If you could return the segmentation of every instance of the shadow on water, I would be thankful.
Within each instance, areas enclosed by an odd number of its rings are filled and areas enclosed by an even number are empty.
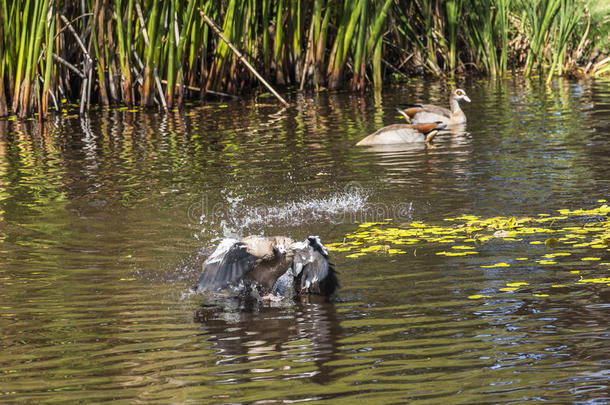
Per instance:
[[[196,310],[194,320],[201,324],[202,332],[209,336],[206,341],[211,342],[218,355],[217,366],[223,366],[265,361],[272,364],[274,359],[297,363],[314,364],[315,369],[300,373],[286,365],[276,370],[265,370],[264,373],[272,373],[272,379],[297,379],[306,378],[315,383],[324,385],[334,381],[333,367],[326,364],[338,358],[338,338],[343,334],[334,305],[320,297],[313,297],[290,308],[271,308],[244,310],[229,310],[225,308],[202,306]],[[265,376],[239,377],[243,374],[222,370],[218,372],[228,383],[237,384],[251,380],[260,380]]]

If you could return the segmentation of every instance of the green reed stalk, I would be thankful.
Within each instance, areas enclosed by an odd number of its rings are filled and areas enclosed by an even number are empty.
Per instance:
[[[290,12],[290,20],[291,44],[291,48],[293,59],[292,61],[295,66],[299,66],[297,62],[300,58],[302,52],[301,49],[301,42],[302,30],[303,30],[301,14],[300,1],[298,1],[297,5],[289,8]]]
[[[373,54],[373,83],[375,88],[380,88],[382,84],[382,67],[381,63],[382,59],[382,46],[383,42],[380,40],[376,42]]]
[[[262,27],[262,50],[264,67],[265,71],[265,75],[268,76],[270,71],[270,59],[271,55],[269,41],[269,30],[268,30],[272,5],[272,0],[263,0],[261,9]]]
[[[371,56],[374,48],[381,39],[381,35],[385,27],[390,7],[392,4],[392,0],[385,0],[385,2],[381,8],[378,11],[373,22],[372,28],[367,45],[367,59]]]
[[[359,19],[362,3],[367,0],[360,0],[356,3],[346,0],[342,12],[341,24],[338,30],[329,60],[329,64],[327,68],[328,76],[328,86],[330,90],[340,88],[342,75],[350,43],[352,42],[354,30]]]
[[[168,53],[167,66],[167,73],[166,96],[168,107],[172,108],[174,105],[175,83],[176,73],[176,49],[175,30],[177,29],[176,12],[176,6],[177,0],[169,0],[170,5],[169,20],[169,31],[167,34],[168,39],[167,44]]]
[[[545,56],[545,49],[555,17],[559,10],[560,0],[539,0],[532,2],[525,0],[523,2],[530,28],[529,32],[530,46],[525,74],[529,76],[535,64],[542,66]]]
[[[551,66],[547,75],[546,84],[550,84],[556,69],[561,76],[566,52],[567,44],[573,33],[575,28],[583,13],[583,9],[582,4],[573,0],[561,0],[561,2],[556,20],[557,32],[553,37],[553,46],[551,49],[553,56]]]
[[[184,83],[184,79],[185,51],[186,43],[193,26],[193,16],[197,2],[193,0],[188,3],[188,5],[184,11],[182,20],[182,24],[179,35],[178,45],[176,51],[176,58],[179,86],[179,99],[178,106],[182,107],[182,97],[183,93],[182,88]]]
[[[216,47],[216,51],[215,56],[212,62],[212,66],[210,74],[211,76],[208,81],[208,89],[219,89],[221,82],[224,78],[225,73],[227,69],[228,61],[230,54],[228,45],[222,41],[219,41]],[[230,0],[226,10],[223,25],[223,35],[230,41],[234,41],[235,26],[234,22],[236,18],[236,9],[238,5],[236,0]]]
[[[7,21],[6,17],[8,14],[6,11],[6,1],[3,8],[2,24],[0,26],[0,117],[5,117],[8,113],[8,107],[6,101],[6,95],[4,83],[4,75],[6,63],[7,56],[5,52],[5,37],[4,28]]]
[[[42,117],[46,118],[48,114],[48,102],[51,83],[51,76],[53,68],[53,48],[55,41],[54,41],[56,21],[54,14],[51,10],[50,17],[51,22],[46,33],[46,40],[45,45],[46,49],[45,60],[45,65],[44,82],[41,100],[42,104]],[[1,80],[2,75],[0,73],[0,82]],[[51,9],[53,9],[53,5],[50,5]]]
[[[499,60],[497,50],[498,39],[501,35],[497,30],[500,25],[497,21],[498,17],[497,9],[491,1],[483,1],[470,3],[469,11],[466,18],[465,31],[468,39],[470,54],[470,59],[487,73],[493,76],[499,74],[502,70],[500,67],[501,63]]]
[[[496,5],[496,19],[500,36],[500,51],[499,72],[502,73],[506,72],[508,63],[508,37],[509,23],[508,21],[510,9],[510,0],[497,0]]]
[[[159,19],[159,2],[155,1],[152,1],[152,10],[148,21],[147,28],[149,43],[145,50],[145,58],[142,89],[141,94],[141,106],[152,106],[154,103],[154,59],[157,46],[157,34]]]
[[[19,110],[19,118],[25,118],[29,116],[32,104],[30,99],[32,91],[32,87],[36,80],[36,74],[35,67],[40,51],[49,2],[50,1],[46,0],[41,4],[37,4],[31,20],[34,24],[36,28],[34,35],[30,37],[27,62],[24,75],[23,84],[23,90],[20,95]]]
[[[21,15],[21,19],[19,19],[19,13],[16,13],[15,19],[16,23],[16,28],[20,33],[19,45],[17,55],[17,65],[15,75],[15,84],[12,104],[14,112],[16,110],[20,99],[21,87],[21,83],[24,67],[26,63],[26,52],[28,48],[26,47],[27,33],[27,29],[21,29],[22,25],[29,25],[29,16],[30,0],[26,0],[24,10]]]
[[[97,68],[96,70],[97,74],[100,98],[102,106],[106,106],[110,105],[108,95],[107,86],[105,78],[106,66],[106,59],[99,49],[105,45],[104,33],[105,5],[101,2],[105,0],[95,0],[93,11],[94,14],[91,20],[91,39],[93,46]]]
[[[382,31],[385,27],[390,8],[392,1],[390,0],[386,0],[382,7],[377,9],[373,22],[371,31],[368,40],[366,48],[366,59],[368,60],[373,54],[373,80],[375,87],[380,87],[382,83],[381,69],[382,49],[383,38],[382,35]]]
[[[445,5],[446,7],[447,22],[449,38],[449,67],[451,76],[453,76],[457,66],[458,28],[461,23],[462,5],[462,0],[448,0]]]
[[[280,85],[284,85],[286,81],[284,75],[283,45],[284,31],[283,20],[284,4],[284,0],[277,0],[276,15],[275,37],[274,50],[274,58],[276,66],[276,83]]]
[[[432,1],[428,0],[422,0],[421,3],[422,19],[424,23],[424,35],[426,39],[427,48],[427,52],[426,59],[430,61],[433,65],[438,66],[437,51],[435,44],[436,42],[434,36],[435,26],[434,22],[433,7]]]
[[[317,46],[314,59],[314,85],[316,89],[322,84],[326,82],[324,74],[325,53],[326,49],[328,30],[332,10],[329,3],[327,4],[326,11],[323,19],[318,30],[316,30],[316,38]],[[320,9],[325,2],[325,1],[321,0],[319,4]]]
[[[366,35],[368,30],[367,17],[368,5],[366,1],[360,1],[360,9],[356,12],[359,14],[358,35],[356,42],[356,47],[354,59],[354,74],[352,82],[352,89],[355,91],[359,91],[364,92],[365,81],[366,49]]]
[[[9,11],[7,7],[7,1],[3,1],[2,14],[2,28],[3,32],[0,41],[4,41],[4,48],[0,55],[0,79],[6,78],[8,82],[8,86],[9,94],[12,94],[15,87],[14,83],[14,79],[16,59],[16,47],[10,45],[18,43],[18,39],[20,38],[18,21],[16,21],[17,10],[20,2],[14,0]],[[3,103],[8,106],[7,101],[9,97],[3,97]]]

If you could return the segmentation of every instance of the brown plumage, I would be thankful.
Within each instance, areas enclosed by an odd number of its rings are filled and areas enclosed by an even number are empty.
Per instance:
[[[456,89],[452,94],[450,98],[450,104],[451,110],[446,108],[430,104],[423,104],[411,105],[404,109],[397,109],[400,114],[405,118],[408,123],[418,124],[422,123],[435,122],[439,121],[447,125],[462,124],[466,122],[466,117],[459,105],[459,101],[463,100],[467,102],[471,101],[463,89]]]
[[[253,298],[272,293],[277,293],[287,297],[295,294],[317,294],[330,296],[339,285],[334,269],[330,263],[326,250],[317,236],[310,236],[305,242],[294,242],[291,238],[277,236],[272,238],[257,236],[250,236],[239,240],[225,238],[203,264],[203,272],[194,287],[194,291],[218,291],[231,289],[239,295],[245,293]]]
[[[250,236],[241,240],[227,239],[223,240],[216,250],[204,263],[204,270],[195,287],[196,291],[212,291],[224,289],[242,283],[258,285],[264,290],[270,291],[278,278],[284,274],[291,266],[293,253],[287,248],[293,243],[292,239],[281,237],[268,238],[259,236]]]

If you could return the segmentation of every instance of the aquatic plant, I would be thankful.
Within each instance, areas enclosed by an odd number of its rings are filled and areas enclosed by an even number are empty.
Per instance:
[[[483,269],[519,267],[525,266],[535,268],[556,265],[569,270],[572,275],[578,274],[571,284],[604,283],[610,285],[607,276],[583,278],[580,274],[582,266],[594,273],[593,265],[603,270],[610,270],[610,212],[610,207],[605,200],[599,200],[600,206],[589,209],[559,209],[555,215],[541,214],[535,217],[496,217],[484,218],[474,215],[464,215],[445,219],[444,223],[430,224],[420,221],[397,225],[390,219],[379,222],[360,223],[357,230],[346,235],[344,240],[325,245],[334,252],[344,252],[346,258],[353,259],[369,255],[391,256],[396,255],[433,255],[445,257],[449,260],[458,260],[462,257],[467,257],[466,265],[477,266]],[[503,243],[517,251],[518,257],[505,257],[500,260],[488,261],[481,254],[492,241],[497,251],[497,243]],[[523,282],[513,282],[498,291],[514,291],[528,284]],[[470,295],[472,299],[489,297],[489,293]]]
[[[391,75],[405,76],[410,73],[427,73],[437,76],[452,76],[459,72],[475,71],[493,75],[504,74],[509,68],[524,69],[525,74],[545,73],[548,83],[556,74],[601,75],[610,72],[607,5],[597,0],[486,0],[482,1],[462,0],[373,0],[344,1],[316,0],[222,0],[170,0],[162,2],[150,0],[89,0],[78,2],[40,0],[4,1],[0,13],[0,94],[11,97],[0,97],[0,117],[10,112],[23,118],[38,113],[41,118],[47,115],[49,106],[61,111],[61,100],[79,103],[81,112],[87,110],[91,103],[154,106],[167,110],[181,106],[185,97],[224,96],[248,90],[260,79],[242,61],[253,66],[274,85],[337,89],[350,83],[352,90],[362,92],[369,83],[379,87]],[[219,25],[226,42],[209,27],[211,23]],[[240,59],[230,46],[244,54]]]

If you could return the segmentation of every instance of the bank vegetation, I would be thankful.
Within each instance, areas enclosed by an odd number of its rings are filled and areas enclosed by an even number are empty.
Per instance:
[[[212,20],[226,38],[260,74],[276,88],[313,89],[318,90],[348,88],[362,93],[367,86],[380,86],[386,82],[416,75],[450,78],[472,74],[498,76],[514,73],[527,76],[537,76],[549,83],[556,74],[597,77],[610,74],[610,5],[603,0],[367,0],[83,0],[79,1],[45,0],[4,0],[0,12],[0,116],[12,114],[22,118],[33,116],[45,117],[52,110],[60,110],[63,103],[78,103],[83,113],[94,103],[102,106],[117,105],[158,106],[163,109],[180,108],[186,99],[239,94],[257,89],[260,82],[204,19]]]

